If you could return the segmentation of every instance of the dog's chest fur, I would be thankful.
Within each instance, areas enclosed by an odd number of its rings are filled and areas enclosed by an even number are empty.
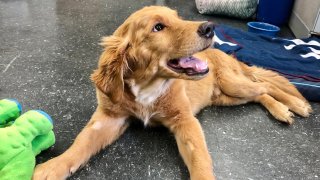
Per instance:
[[[159,114],[154,108],[154,104],[158,98],[166,92],[170,86],[172,82],[172,80],[170,80],[158,78],[147,85],[142,86],[144,85],[136,84],[133,80],[129,81],[129,85],[131,89],[131,91],[135,97],[135,101],[138,105],[139,103],[139,108],[133,112],[132,112],[135,116],[143,121],[145,125],[149,123],[149,121],[154,115]]]

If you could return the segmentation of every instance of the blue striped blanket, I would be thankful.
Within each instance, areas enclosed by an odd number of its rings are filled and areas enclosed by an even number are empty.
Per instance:
[[[311,101],[320,101],[320,39],[315,37],[303,39],[282,38],[278,38],[261,35],[244,31],[224,25],[220,25],[215,28],[215,42],[214,47],[234,56],[239,60],[249,65],[254,65],[275,71],[283,75],[289,79],[291,83],[295,85],[306,98]]]

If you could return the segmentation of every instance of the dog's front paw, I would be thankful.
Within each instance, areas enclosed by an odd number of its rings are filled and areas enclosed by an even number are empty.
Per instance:
[[[70,172],[70,168],[67,163],[66,161],[61,160],[58,158],[54,158],[42,164],[37,165],[34,172],[32,180],[63,180],[67,178],[71,173]]]

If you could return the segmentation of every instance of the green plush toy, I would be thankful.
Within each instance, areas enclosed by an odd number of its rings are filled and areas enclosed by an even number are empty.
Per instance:
[[[52,120],[49,115],[42,111],[38,110],[32,110],[25,113],[20,116],[21,112],[21,105],[17,101],[9,99],[0,100],[0,165],[0,180],[30,180],[32,177],[35,165],[35,156],[39,154],[43,150],[47,149],[55,143],[55,137],[52,128],[53,130]]]

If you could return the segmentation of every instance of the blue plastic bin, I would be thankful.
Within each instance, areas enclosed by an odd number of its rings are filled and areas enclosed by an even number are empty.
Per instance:
[[[258,8],[257,13],[257,21],[265,22],[279,26],[280,26],[288,22],[289,16],[290,18],[292,8],[294,3],[294,0],[259,0]]]

